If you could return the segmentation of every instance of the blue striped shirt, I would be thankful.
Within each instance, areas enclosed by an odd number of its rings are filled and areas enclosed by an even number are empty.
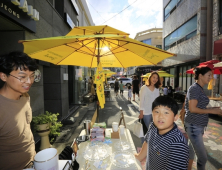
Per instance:
[[[185,118],[185,122],[195,125],[200,126],[207,126],[209,119],[208,114],[205,114],[191,113],[189,109],[189,100],[196,100],[198,101],[197,106],[197,108],[204,109],[205,109],[209,102],[209,99],[204,92],[202,87],[197,83],[195,83],[189,87],[186,98],[185,103],[185,107],[186,113]]]
[[[156,126],[152,123],[146,135],[145,136],[145,141],[147,142],[148,146],[147,153],[146,170],[187,170],[188,164],[188,160],[189,154],[187,141],[183,135],[178,129],[176,124],[174,124],[174,126],[172,130],[163,135],[160,135]]]

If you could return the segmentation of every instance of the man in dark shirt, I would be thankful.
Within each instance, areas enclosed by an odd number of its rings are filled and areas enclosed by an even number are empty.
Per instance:
[[[139,81],[137,76],[134,76],[134,80],[132,81],[133,95],[133,101],[135,101],[135,94],[137,94],[138,95],[138,99],[139,97]]]

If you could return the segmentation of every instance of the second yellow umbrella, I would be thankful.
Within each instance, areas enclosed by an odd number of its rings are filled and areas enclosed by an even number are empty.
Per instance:
[[[158,73],[160,77],[173,77],[175,76],[164,71],[157,71],[157,73]],[[140,76],[143,77],[148,77],[152,74],[150,73],[145,74],[147,75]]]

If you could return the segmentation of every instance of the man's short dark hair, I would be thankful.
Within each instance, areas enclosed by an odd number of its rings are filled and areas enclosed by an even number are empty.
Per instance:
[[[168,96],[160,96],[156,98],[152,104],[152,109],[153,111],[155,107],[160,106],[165,106],[169,108],[173,111],[174,115],[174,116],[178,113],[179,107],[176,101],[172,98]]]
[[[4,55],[1,55],[0,58],[0,72],[2,72],[7,75],[8,75],[14,70],[18,70],[19,67],[20,69],[21,70],[27,70],[34,71],[38,69],[38,67],[35,61],[35,60],[30,57],[25,53],[17,51]]]

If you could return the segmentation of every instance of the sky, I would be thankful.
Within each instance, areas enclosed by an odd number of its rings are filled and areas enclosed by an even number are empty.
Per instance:
[[[136,34],[136,33],[152,28],[162,28],[163,19],[162,15],[163,16],[162,0],[86,0],[94,23],[96,24],[94,25],[107,25],[128,33],[130,34],[130,38],[135,38]],[[124,9],[125,9],[125,10],[119,14],[118,13],[123,10]],[[125,8],[128,6],[130,6],[126,9]]]

